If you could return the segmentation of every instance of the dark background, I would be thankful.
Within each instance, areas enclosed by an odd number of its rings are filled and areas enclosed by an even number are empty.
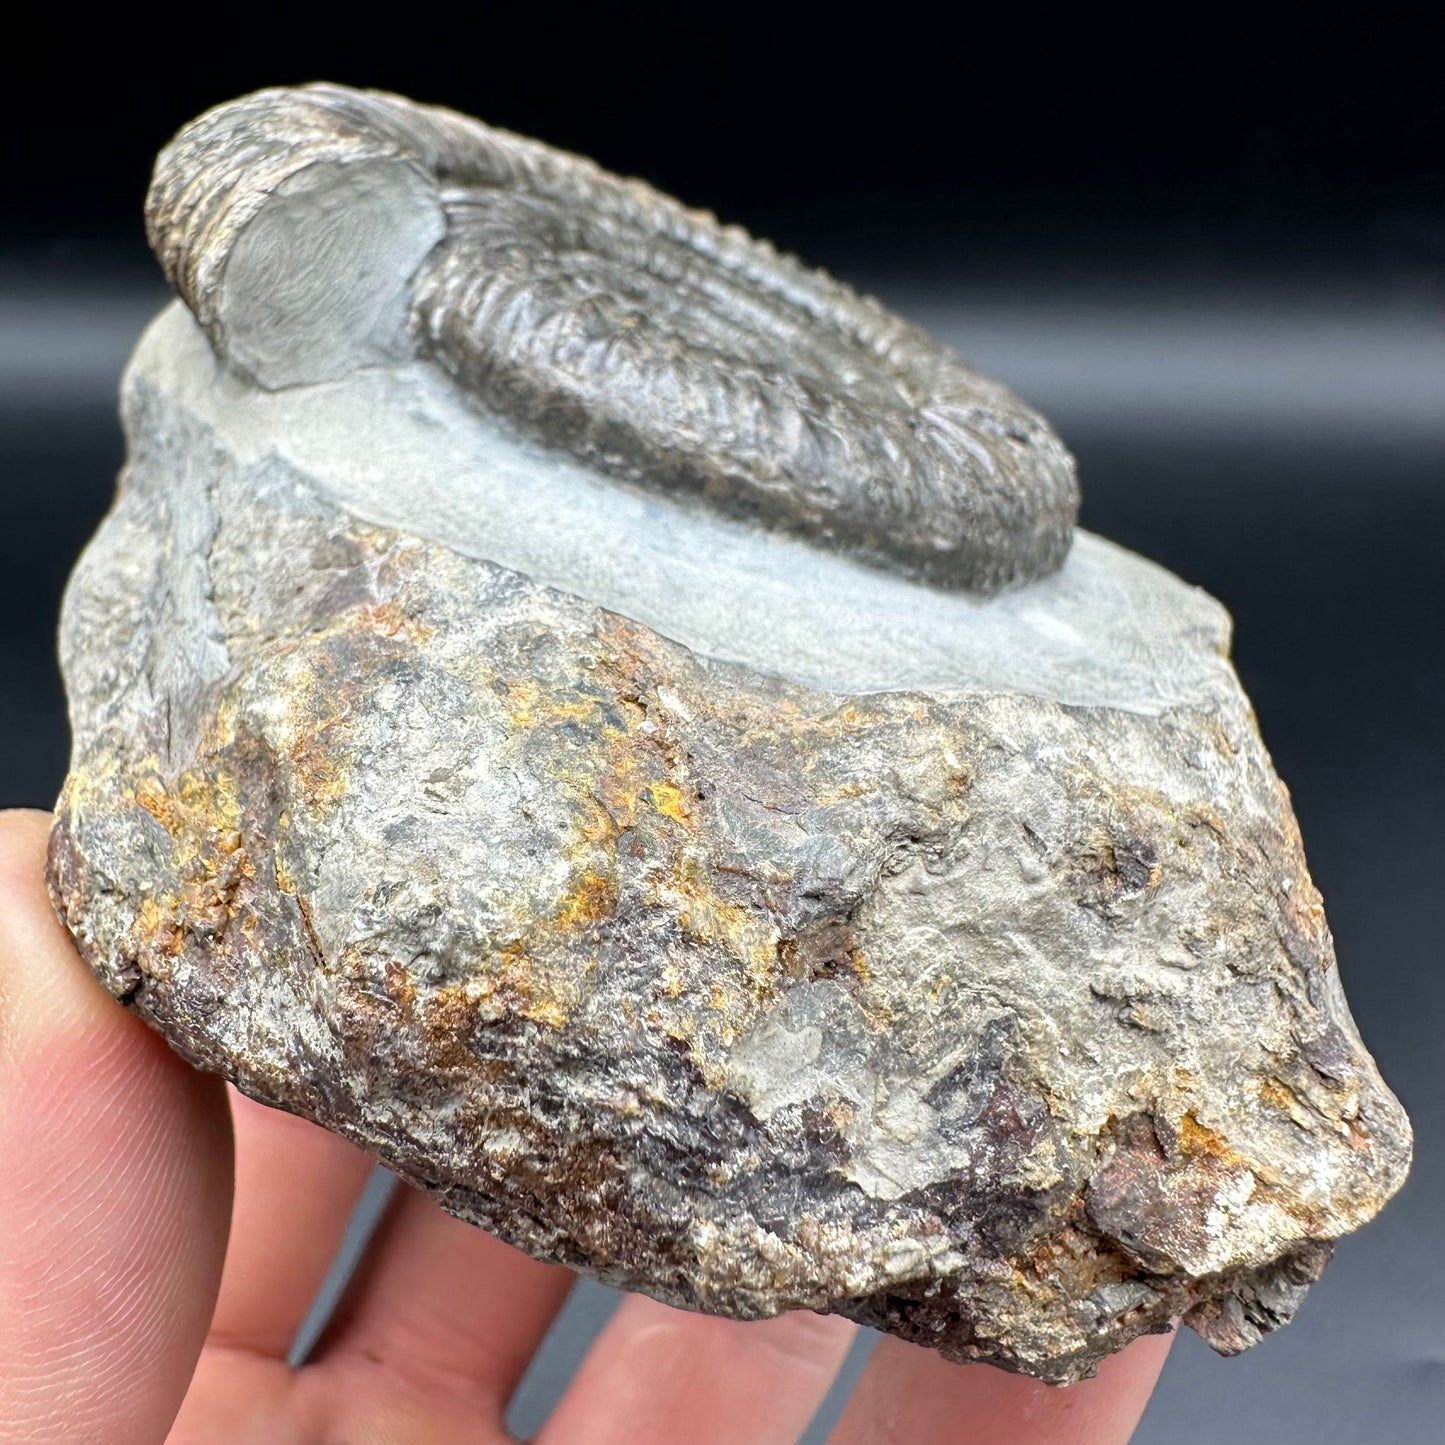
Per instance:
[[[1244,1438],[1321,1445],[1436,1445],[1445,1413],[1445,1132],[1440,1037],[1445,1024],[1441,623],[1445,615],[1445,343],[1442,339],[1442,113],[1434,47],[1379,7],[1346,22],[1170,9],[1150,23],[1038,8],[956,13],[948,30],[927,9],[893,4],[852,25],[831,7],[810,25],[785,9],[730,6],[687,14],[655,6],[572,14],[556,6],[444,23],[413,6],[372,27],[354,10],[322,23],[248,8],[195,16],[146,11],[107,31],[60,14],[26,48],[12,43],[0,240],[0,803],[50,804],[63,776],[67,738],[51,643],[63,576],[106,505],[121,452],[113,391],[127,348],[165,293],[145,247],[139,212],[152,156],[177,126],[205,107],[262,85],[325,78],[396,89],[586,153],[739,222],[891,301],[1041,406],[1081,458],[1086,525],[1151,555],[1220,597],[1236,615],[1236,661],[1299,814],[1361,1029],[1417,1122],[1419,1160],[1409,1186],[1378,1222],[1347,1243],[1293,1326],[1237,1362],[1219,1362],[1186,1334],[1137,1437],[1148,1445],[1209,1445]],[[606,1296],[590,1290],[576,1302],[524,1389],[517,1420],[534,1420]]]

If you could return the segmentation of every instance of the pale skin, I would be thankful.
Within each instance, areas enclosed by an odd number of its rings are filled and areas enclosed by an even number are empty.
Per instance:
[[[252,1103],[189,1067],[96,984],[53,915],[42,880],[48,814],[0,813],[0,1362],[0,1439],[19,1445],[504,1445],[506,1402],[573,1282],[567,1270],[538,1263],[407,1192],[392,1209],[343,1308],[310,1364],[292,1372],[283,1361],[288,1344],[326,1268],[370,1162],[351,1146],[307,1123]],[[612,1318],[536,1442],[552,1445],[793,1445],[822,1399],[854,1336],[848,1323],[803,1312],[753,1324],[690,1315],[629,1295]],[[1168,1336],[1143,1338],[1106,1363],[1097,1379],[1059,1391],[985,1366],[951,1366],[929,1351],[886,1338],[873,1354],[829,1445],[1122,1445],[1133,1431],[1168,1351]]]

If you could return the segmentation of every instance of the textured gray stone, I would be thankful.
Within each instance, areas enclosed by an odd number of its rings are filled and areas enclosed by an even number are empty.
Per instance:
[[[142,338],[123,386],[129,457],[115,508],[75,571],[61,629],[76,745],[50,853],[56,905],[100,979],[195,1063],[355,1140],[458,1213],[535,1254],[682,1306],[750,1318],[802,1307],[839,1312],[942,1350],[1063,1382],[1175,1317],[1232,1352],[1288,1319],[1336,1240],[1378,1211],[1409,1168],[1409,1125],[1354,1031],[1293,818],[1227,658],[1228,616],[1197,589],[1073,526],[1073,464],[1041,418],[869,301],[650,191],[545,148],[396,100],[326,89],[264,93],[202,118],[162,156],[151,200],[152,241],[183,297]]]

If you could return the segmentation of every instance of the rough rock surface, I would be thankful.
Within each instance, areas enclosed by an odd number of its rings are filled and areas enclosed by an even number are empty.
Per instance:
[[[147,332],[124,383],[129,456],[116,506],[75,572],[61,630],[76,742],[49,863],[56,905],[99,978],[197,1065],[356,1140],[455,1213],[536,1254],[678,1305],[748,1318],[799,1307],[837,1312],[942,1350],[1062,1382],[1090,1374],[1104,1355],[1179,1316],[1227,1353],[1288,1320],[1338,1238],[1378,1211],[1409,1167],[1409,1125],[1353,1029],[1292,814],[1227,660],[1227,619],[1215,603],[1147,563],[1082,533],[1056,574],[984,600],[861,564],[849,538],[817,540],[648,492],[499,424],[394,325],[382,350],[263,386],[177,303]]]

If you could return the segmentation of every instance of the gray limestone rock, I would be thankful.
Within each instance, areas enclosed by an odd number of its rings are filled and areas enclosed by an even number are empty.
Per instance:
[[[1409,1167],[1410,1127],[1354,1031],[1294,821],[1227,658],[1228,618],[1215,601],[1074,525],[1073,461],[1037,414],[878,306],[702,215],[568,155],[391,97],[316,87],[250,96],[187,127],[160,159],[148,209],[153,245],[181,295],[142,338],[123,384],[129,455],[116,504],[71,580],[61,630],[76,746],[50,851],[51,891],[84,956],[107,987],[197,1065],[357,1141],[445,1206],[532,1253],[683,1307],[754,1319],[797,1307],[837,1312],[966,1359],[1068,1382],[1135,1337],[1180,1317],[1228,1353],[1288,1320],[1337,1239],[1378,1211]]]

